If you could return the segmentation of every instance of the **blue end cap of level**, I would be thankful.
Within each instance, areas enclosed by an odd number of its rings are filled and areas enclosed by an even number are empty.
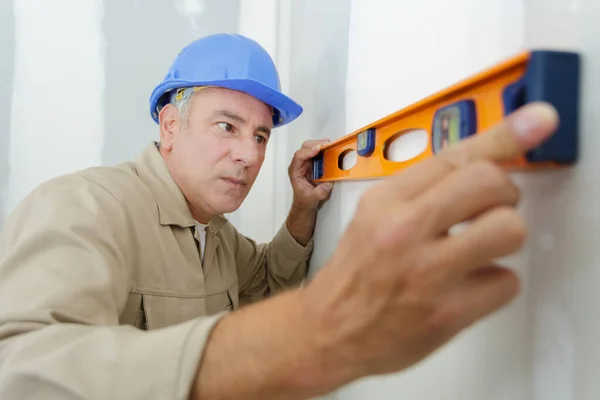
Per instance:
[[[545,142],[525,155],[530,163],[554,162],[564,164],[573,164],[577,162],[579,151],[579,123],[580,57],[577,53],[561,51],[545,51],[532,51],[526,72],[522,79],[505,88],[503,95],[505,114],[508,114],[525,104],[540,101],[548,102],[554,106],[559,114],[560,122],[556,133]]]

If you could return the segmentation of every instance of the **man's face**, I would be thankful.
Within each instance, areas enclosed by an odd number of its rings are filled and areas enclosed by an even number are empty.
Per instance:
[[[195,219],[206,222],[213,216],[234,211],[240,206],[255,181],[264,160],[266,148],[272,126],[272,111],[270,107],[258,100],[244,93],[222,88],[206,88],[194,94],[190,100],[187,127],[180,119],[176,108],[170,105],[161,111],[161,152],[173,177],[186,197]]]

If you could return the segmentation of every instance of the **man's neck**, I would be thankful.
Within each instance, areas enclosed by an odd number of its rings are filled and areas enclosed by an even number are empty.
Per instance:
[[[196,208],[186,199],[189,208],[193,218],[197,222],[208,226],[209,222],[216,216],[208,213],[201,209]],[[157,147],[170,172],[169,163],[169,155],[168,151],[164,149],[164,147],[159,146],[160,142],[154,142]]]
[[[207,225],[214,216],[202,211],[195,209],[191,204],[189,205],[191,214],[195,221],[202,224]]]

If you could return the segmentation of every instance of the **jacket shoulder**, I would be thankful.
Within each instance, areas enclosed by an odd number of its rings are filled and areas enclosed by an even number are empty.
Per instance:
[[[43,202],[46,209],[58,209],[65,210],[69,207],[78,208],[82,207],[109,211],[117,207],[125,209],[135,209],[144,204],[152,206],[152,195],[137,174],[133,163],[126,163],[116,166],[97,166],[58,176],[43,182],[33,189],[20,201],[11,214],[28,213],[32,206],[37,208]]]
[[[127,162],[114,166],[100,166],[92,167],[73,173],[77,176],[94,183],[100,186],[120,200],[126,199],[130,199],[132,195],[136,194],[139,196],[146,193],[141,193],[139,191],[150,192],[139,176],[135,164],[131,162]]]
[[[117,200],[123,208],[128,211],[137,213],[143,210],[146,210],[153,214],[158,212],[157,206],[153,194],[148,187],[140,177],[137,170],[136,165],[132,162],[127,162],[114,166],[104,166],[92,167],[78,172],[75,174],[90,182],[99,186]]]

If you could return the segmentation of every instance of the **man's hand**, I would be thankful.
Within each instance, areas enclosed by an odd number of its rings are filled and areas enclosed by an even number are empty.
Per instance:
[[[308,243],[313,234],[317,216],[318,209],[330,198],[334,183],[328,182],[316,184],[312,181],[312,158],[318,154],[322,145],[328,142],[327,138],[321,140],[311,140],[304,142],[301,149],[297,150],[290,164],[288,171],[294,194],[292,206],[286,222],[288,229],[297,242],[304,246]]]
[[[315,184],[312,180],[312,158],[318,154],[322,145],[328,142],[327,138],[320,140],[311,140],[304,142],[301,148],[296,151],[288,169],[288,172],[293,190],[294,196],[293,204],[296,208],[311,210],[316,210],[329,199],[334,185],[330,182]]]
[[[461,330],[505,305],[518,293],[518,279],[513,271],[495,264],[494,259],[516,252],[524,242],[526,229],[515,208],[519,198],[519,191],[496,162],[508,160],[541,143],[554,131],[557,124],[557,116],[553,109],[539,105],[527,105],[484,134],[473,137],[451,146],[438,155],[382,181],[368,190],[361,199],[356,212],[331,259],[306,288],[306,300],[311,306],[311,312],[320,317],[321,326],[314,328],[328,354],[332,355],[332,368],[351,365],[356,368],[340,381],[344,383],[367,375],[399,371],[421,360],[445,343]],[[460,234],[448,234],[450,227],[468,221],[468,226]]]
[[[330,260],[307,285],[297,290],[285,292],[227,315],[216,327],[209,338],[192,395],[192,399],[306,399],[326,394],[357,379],[370,375],[400,371],[422,360],[465,328],[507,304],[518,292],[517,276],[508,269],[494,264],[494,259],[516,252],[524,242],[526,228],[514,209],[520,193],[495,162],[510,159],[543,142],[556,128],[557,116],[553,109],[536,104],[525,106],[487,132],[454,144],[442,152],[371,187],[362,197],[356,212]],[[468,227],[458,234],[447,234],[452,226],[469,221]]]

